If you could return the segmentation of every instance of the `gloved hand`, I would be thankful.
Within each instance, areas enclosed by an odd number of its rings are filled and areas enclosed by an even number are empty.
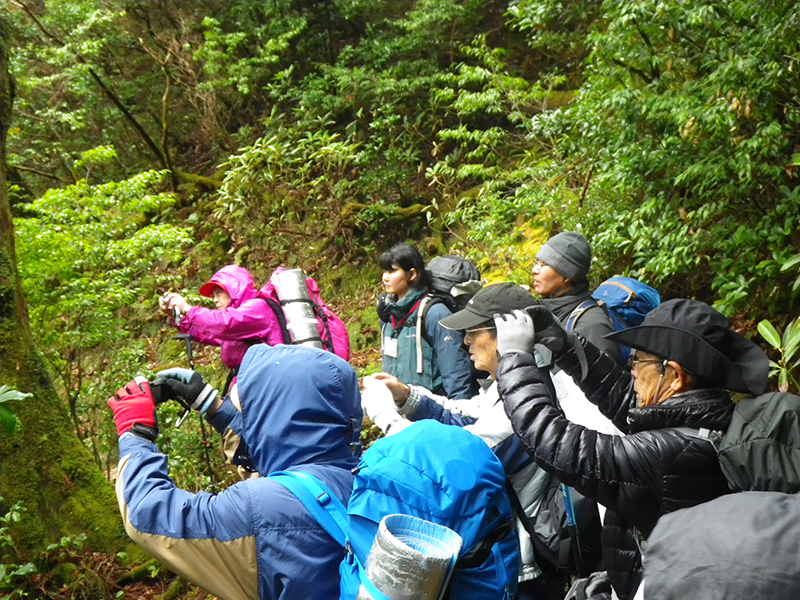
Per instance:
[[[405,403],[408,399],[410,394],[410,387],[404,384],[397,378],[387,373],[377,373],[369,377],[370,379],[374,379],[384,384],[389,389],[392,394],[393,399],[397,408],[402,408]]]
[[[524,353],[531,354],[533,350],[535,335],[534,323],[531,317],[527,312],[518,309],[509,314],[503,315],[495,314],[494,319],[497,335],[497,354],[501,357],[513,353]]]
[[[202,415],[207,411],[218,395],[218,391],[208,384],[199,372],[183,368],[172,368],[157,373],[157,377],[153,384],[161,387],[161,401],[169,399],[178,400],[185,404]]]
[[[118,435],[120,436],[129,431],[154,443],[158,433],[158,429],[155,405],[150,390],[148,382],[144,377],[138,376],[115,393],[108,401],[109,406],[112,410]]]
[[[364,377],[364,390],[361,395],[362,409],[372,421],[376,425],[386,434],[391,427],[394,433],[398,426],[402,428],[410,423],[399,414],[391,392],[386,384],[372,376]]]
[[[568,331],[557,317],[543,306],[533,306],[525,309],[525,311],[531,318],[535,332],[535,336],[534,343],[541,344],[550,350],[556,355],[560,354],[568,347],[573,344],[573,335]]]

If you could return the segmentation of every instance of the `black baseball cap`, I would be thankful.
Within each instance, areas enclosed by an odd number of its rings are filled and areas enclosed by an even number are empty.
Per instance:
[[[507,314],[516,309],[524,309],[536,303],[530,292],[521,286],[507,282],[498,284],[489,285],[482,288],[470,299],[465,308],[439,321],[442,327],[452,330],[461,330],[477,326],[492,320],[494,314]]]

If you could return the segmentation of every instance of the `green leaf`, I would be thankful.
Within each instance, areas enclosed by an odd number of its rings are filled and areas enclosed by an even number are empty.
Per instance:
[[[6,435],[12,435],[16,427],[17,420],[13,413],[5,406],[0,406],[0,427]]]
[[[785,271],[791,268],[800,263],[800,254],[796,254],[783,263],[780,270]]]
[[[792,154],[792,160],[791,165],[800,165],[800,153],[796,153]]]
[[[783,388],[788,385],[788,372],[786,369],[782,369],[779,375],[779,380],[778,384],[779,388]]]
[[[784,361],[789,361],[794,355],[800,343],[800,319],[798,319],[789,323],[783,336],[784,356]]]
[[[14,388],[10,386],[6,385],[0,385],[0,403],[13,400],[21,400],[32,395],[31,393],[26,393],[20,392]]]
[[[14,571],[13,575],[20,576],[25,576],[37,573],[38,570],[35,564],[31,563],[27,563],[21,566]]]
[[[768,320],[763,320],[758,324],[757,328],[762,337],[774,348],[779,349],[781,346],[781,341],[780,336],[772,324]]]

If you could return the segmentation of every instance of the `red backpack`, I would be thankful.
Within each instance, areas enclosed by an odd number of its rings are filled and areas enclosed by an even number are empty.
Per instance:
[[[289,271],[282,267],[278,267],[273,272],[268,283],[258,291],[258,296],[266,301],[277,317],[286,344],[308,345],[329,351],[347,361],[350,356],[350,348],[349,335],[343,322],[327,305],[321,298],[319,288],[315,280],[298,269]],[[305,291],[298,287],[287,299],[285,290],[279,290],[281,274],[296,273],[297,277],[305,277]],[[297,308],[305,310],[307,314],[312,314],[316,321],[316,333],[306,330],[302,335],[298,335],[302,330],[302,319],[297,319],[298,313]],[[307,313],[308,303],[313,313]]]

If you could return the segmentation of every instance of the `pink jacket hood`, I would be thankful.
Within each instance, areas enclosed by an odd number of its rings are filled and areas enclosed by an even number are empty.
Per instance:
[[[206,297],[212,297],[213,286],[218,286],[224,289],[229,295],[231,299],[230,308],[235,308],[239,306],[247,300],[255,298],[257,294],[254,285],[252,277],[246,269],[235,265],[226,265],[214,274],[209,281],[201,286],[199,293]]]

